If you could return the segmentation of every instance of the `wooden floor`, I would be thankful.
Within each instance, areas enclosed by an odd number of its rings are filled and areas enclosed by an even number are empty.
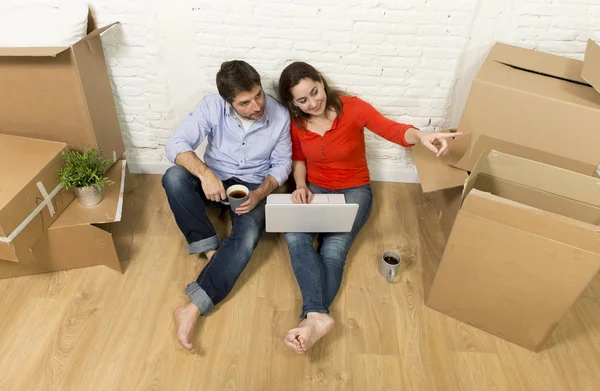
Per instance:
[[[175,339],[171,314],[176,307],[187,300],[183,290],[205,265],[205,259],[187,255],[185,243],[173,219],[158,176],[133,176],[136,219],[133,257],[123,264],[125,271],[122,275],[104,266],[0,281],[0,390],[240,390],[283,391],[306,390],[512,390],[600,390],[600,278],[596,278],[559,325],[545,350],[537,355],[424,307],[424,299],[443,248],[434,210],[416,185],[375,183],[374,188],[374,211],[351,251],[341,290],[332,309],[337,328],[305,356],[296,356],[281,342],[287,331],[296,325],[302,303],[282,235],[266,234],[228,300],[207,317],[201,319],[193,341],[201,347],[195,356],[181,349]],[[378,273],[378,256],[385,250],[395,250],[403,255],[404,263],[396,283],[390,286]]]

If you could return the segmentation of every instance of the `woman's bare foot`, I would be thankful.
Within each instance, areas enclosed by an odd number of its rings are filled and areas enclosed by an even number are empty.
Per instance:
[[[289,331],[287,336],[284,338],[284,342],[294,351],[299,354],[302,354],[312,347],[316,342],[332,330],[335,324],[334,320],[329,315],[322,313],[310,312],[304,320],[300,323],[299,327]]]
[[[204,253],[208,261],[210,262],[211,259],[216,252],[216,250],[209,250]]]
[[[179,307],[175,310],[173,316],[175,321],[177,338],[180,344],[188,351],[194,352],[194,347],[190,340],[193,331],[200,314],[199,310],[193,303],[188,303],[187,305]]]

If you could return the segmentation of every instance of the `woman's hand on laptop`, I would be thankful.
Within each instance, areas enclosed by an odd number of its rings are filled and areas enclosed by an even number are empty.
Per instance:
[[[313,193],[305,186],[301,186],[303,187],[298,187],[292,194],[292,199],[294,203],[299,204],[307,204],[311,202],[313,197]]]

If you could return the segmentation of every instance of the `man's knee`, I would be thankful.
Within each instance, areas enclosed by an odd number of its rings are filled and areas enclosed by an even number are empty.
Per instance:
[[[191,188],[191,183],[190,178],[192,174],[187,171],[184,167],[178,165],[174,165],[168,169],[165,173],[162,178],[162,184],[165,189],[168,193],[176,194],[183,190],[187,188]]]

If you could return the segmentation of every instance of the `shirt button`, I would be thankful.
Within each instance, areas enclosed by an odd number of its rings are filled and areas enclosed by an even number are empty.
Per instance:
[[[324,155],[324,152],[322,152],[322,155]]]
[[[246,145],[245,141],[244,143],[243,141],[242,145]]]

